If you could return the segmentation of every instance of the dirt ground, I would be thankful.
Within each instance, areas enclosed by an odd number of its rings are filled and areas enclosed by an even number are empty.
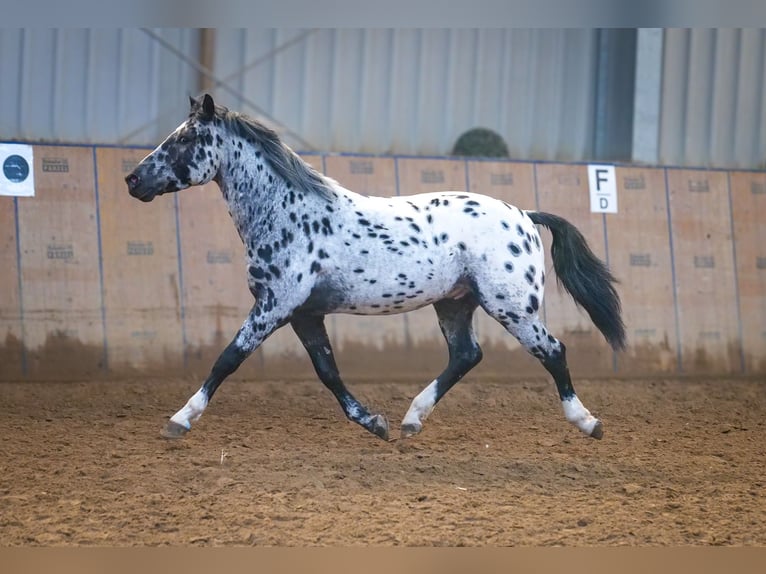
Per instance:
[[[227,382],[218,393],[202,418],[182,442],[161,440],[158,430],[198,387],[196,380],[0,384],[0,546],[256,545],[579,546],[650,545],[766,545],[766,380],[691,380],[575,381],[582,402],[605,422],[604,440],[590,440],[565,421],[551,382],[503,383],[468,379],[453,389],[438,406],[419,437],[383,442],[344,419],[329,392],[317,382]],[[420,384],[351,384],[352,391],[373,409],[388,414],[394,432]]]

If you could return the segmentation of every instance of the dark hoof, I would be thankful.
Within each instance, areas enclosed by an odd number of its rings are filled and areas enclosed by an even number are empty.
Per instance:
[[[401,436],[403,439],[408,438],[414,436],[418,434],[422,431],[422,425],[415,423],[409,423],[401,425]]]
[[[601,440],[603,436],[603,426],[600,420],[595,426],[590,435],[593,438]]]
[[[385,416],[379,414],[372,417],[368,430],[375,435],[384,440],[387,441],[389,440],[389,426],[388,421]]]
[[[185,434],[189,432],[189,429],[188,429],[182,425],[172,421],[169,421],[164,428],[160,431],[161,436],[166,439],[178,439],[182,438]]]

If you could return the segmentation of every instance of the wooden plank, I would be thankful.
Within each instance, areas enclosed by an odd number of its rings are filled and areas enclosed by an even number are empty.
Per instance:
[[[741,371],[741,351],[734,271],[730,205],[726,172],[668,169],[668,181],[674,255],[680,338],[682,349],[682,370],[687,373],[733,373]]]
[[[22,376],[23,338],[17,257],[17,228],[15,218],[14,198],[8,197],[0,197],[0,268],[2,272],[0,276],[0,329],[0,380],[19,380]]]
[[[336,180],[344,187],[357,193],[382,197],[391,197],[397,195],[396,180],[396,169],[394,157],[356,156],[331,156],[324,158],[328,176]]]
[[[110,371],[121,374],[134,372],[142,374],[180,374],[183,363],[183,340],[181,316],[178,251],[174,195],[160,196],[150,203],[139,202],[128,194],[124,178],[147,153],[143,149],[99,148],[97,152],[98,182],[101,225],[106,336]]]
[[[610,257],[610,268],[620,282],[618,286],[622,301],[629,347],[626,352],[617,354],[618,373],[634,375],[654,373],[675,373],[678,368],[677,330],[674,309],[673,275],[665,185],[665,171],[661,169],[631,168],[616,168],[619,213],[607,215],[607,233]]]
[[[462,160],[411,158],[397,158],[397,166],[399,178],[398,194],[402,196],[439,191],[465,191],[467,187],[466,174],[466,161]]]
[[[736,270],[737,274],[745,369],[749,373],[766,373],[766,172],[731,172],[730,179],[734,237],[736,250]]]
[[[542,376],[544,372],[538,360],[533,357],[495,320],[480,309],[475,314],[475,330],[480,344],[484,351],[483,361],[475,370],[475,374],[516,378],[532,376]],[[489,195],[521,208],[534,210],[536,208],[534,170],[533,164],[527,163],[481,161],[468,162],[470,191]]]
[[[35,150],[35,198],[19,198],[19,239],[21,254],[21,279],[23,295],[25,340],[30,378],[45,378],[82,377],[103,373],[105,356],[99,260],[98,229],[98,216],[96,208],[93,149],[88,147],[37,146]]]
[[[544,317],[550,331],[566,344],[568,361],[574,377],[603,376],[613,374],[613,352],[585,312],[578,308],[571,297],[558,285],[550,254],[551,235],[547,229],[540,228],[546,255],[546,279],[544,305]],[[586,165],[540,164],[536,166],[537,177],[538,203],[540,210],[562,216],[576,226],[585,237],[590,247],[599,258],[606,261],[606,247],[604,237],[604,223],[602,214],[591,213]]]

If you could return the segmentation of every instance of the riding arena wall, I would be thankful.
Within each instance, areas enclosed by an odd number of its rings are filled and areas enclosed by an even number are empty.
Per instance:
[[[143,204],[128,196],[123,178],[149,150],[140,148],[34,145],[35,197],[0,198],[0,380],[72,380],[170,375],[203,377],[244,319],[252,303],[246,281],[243,248],[215,184],[190,189]],[[628,337],[628,350],[615,354],[583,313],[556,283],[549,253],[550,235],[545,229],[547,287],[542,312],[549,329],[566,343],[571,370],[577,377],[610,377],[755,374],[766,372],[766,172],[616,165],[618,213],[603,214],[590,212],[587,164],[462,159],[319,154],[302,154],[305,160],[346,187],[365,194],[402,195],[441,190],[469,190],[497,197],[523,208],[552,212],[568,219],[582,231],[595,253],[606,261],[618,279]],[[327,326],[343,375],[350,380],[432,378],[445,366],[447,354],[432,307],[407,314],[383,317],[327,316]],[[474,322],[485,359],[474,372],[503,380],[545,376],[544,370],[498,325],[479,309]],[[302,379],[315,377],[311,365],[293,331],[287,326],[271,336],[235,374],[237,378]]]

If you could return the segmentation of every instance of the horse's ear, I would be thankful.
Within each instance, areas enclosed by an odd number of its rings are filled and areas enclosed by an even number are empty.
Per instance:
[[[190,95],[189,94],[190,109],[193,111],[198,104],[197,103],[195,99]]]
[[[210,95],[206,93],[203,98],[202,107],[203,116],[208,119],[212,119],[215,114],[215,104],[213,99]]]

